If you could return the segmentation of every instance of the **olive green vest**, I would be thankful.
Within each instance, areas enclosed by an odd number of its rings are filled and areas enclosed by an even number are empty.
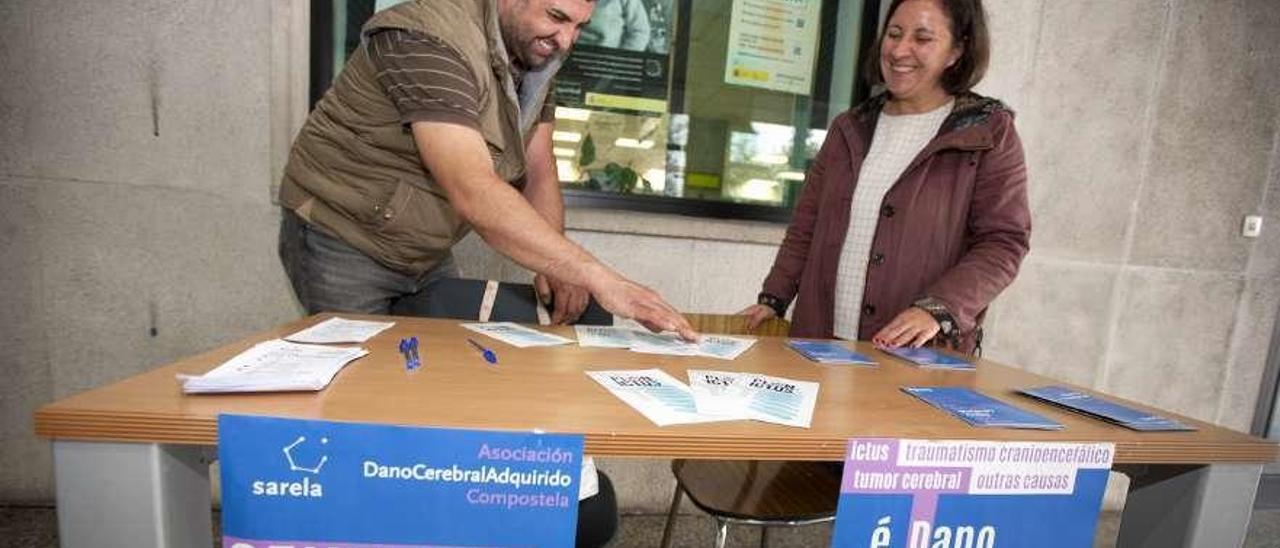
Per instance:
[[[376,69],[363,45],[354,52],[333,85],[316,106],[294,142],[281,185],[279,202],[307,221],[394,270],[414,275],[427,271],[447,256],[449,249],[471,229],[448,202],[444,192],[424,166],[409,128],[401,123],[399,112],[375,78]],[[525,173],[524,138],[536,120],[559,61],[527,74],[518,96],[498,24],[496,0],[416,0],[377,13],[363,26],[363,37],[381,29],[398,28],[438,37],[460,53],[475,75],[479,86],[480,128],[499,178],[520,187]]]

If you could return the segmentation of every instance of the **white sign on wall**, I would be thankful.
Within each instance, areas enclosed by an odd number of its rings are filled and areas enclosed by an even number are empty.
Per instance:
[[[768,89],[801,95],[810,94],[814,60],[819,28],[821,0],[733,0],[725,72],[725,83]]]

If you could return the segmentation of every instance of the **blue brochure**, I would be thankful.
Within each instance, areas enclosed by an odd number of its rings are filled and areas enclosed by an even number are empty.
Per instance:
[[[902,387],[903,391],[929,404],[952,414],[973,426],[1050,430],[1063,429],[1062,425],[1045,417],[1029,412],[965,387]]]
[[[461,430],[334,422],[219,414],[219,453],[222,469],[222,547],[257,548],[288,546],[327,548],[367,548],[465,546],[574,546],[583,440],[581,435]]]
[[[821,341],[792,339],[787,341],[788,346],[809,360],[821,363],[832,364],[846,364],[875,365],[875,361],[867,356],[850,350],[841,343],[834,341]]]
[[[959,370],[973,370],[977,367],[971,362],[961,358],[942,353],[930,348],[917,348],[899,347],[881,349],[888,353],[922,367]]]
[[[1197,429],[1177,421],[1128,407],[1076,390],[1063,386],[1052,385],[1018,390],[1023,395],[1102,420],[1114,423],[1137,431],[1193,431]]]

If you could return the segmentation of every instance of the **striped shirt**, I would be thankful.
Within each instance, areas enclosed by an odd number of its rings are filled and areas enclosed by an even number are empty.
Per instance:
[[[479,130],[479,88],[476,75],[472,73],[460,52],[439,38],[414,31],[399,29],[385,29],[372,34],[367,40],[367,51],[377,71],[375,77],[387,95],[395,104],[405,125],[420,121],[441,122],[463,125]],[[540,123],[554,121],[554,102],[548,97],[539,116]],[[513,66],[512,73],[518,88],[523,72]]]

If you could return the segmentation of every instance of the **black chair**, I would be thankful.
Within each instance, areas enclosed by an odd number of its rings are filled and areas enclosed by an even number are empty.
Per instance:
[[[760,546],[767,547],[769,528],[801,526],[834,520],[838,501],[842,467],[840,463],[822,462],[696,460],[674,459],[671,464],[676,486],[661,543],[662,548],[669,547],[682,496],[687,495],[694,505],[715,518],[717,527],[716,548],[723,548],[727,539],[728,525],[733,524],[761,526]],[[767,321],[753,330],[747,329],[745,317],[736,315],[684,314],[690,322],[700,333],[745,334],[761,336],[785,336],[790,330],[789,322],[779,319]]]
[[[767,547],[769,528],[802,526],[835,520],[841,477],[839,463],[799,461],[740,461],[676,459],[672,461],[672,471],[677,483],[660,546],[666,548],[670,545],[682,494],[687,494],[695,506],[715,518],[717,530],[715,548],[724,548],[729,524],[761,526],[760,546]]]

